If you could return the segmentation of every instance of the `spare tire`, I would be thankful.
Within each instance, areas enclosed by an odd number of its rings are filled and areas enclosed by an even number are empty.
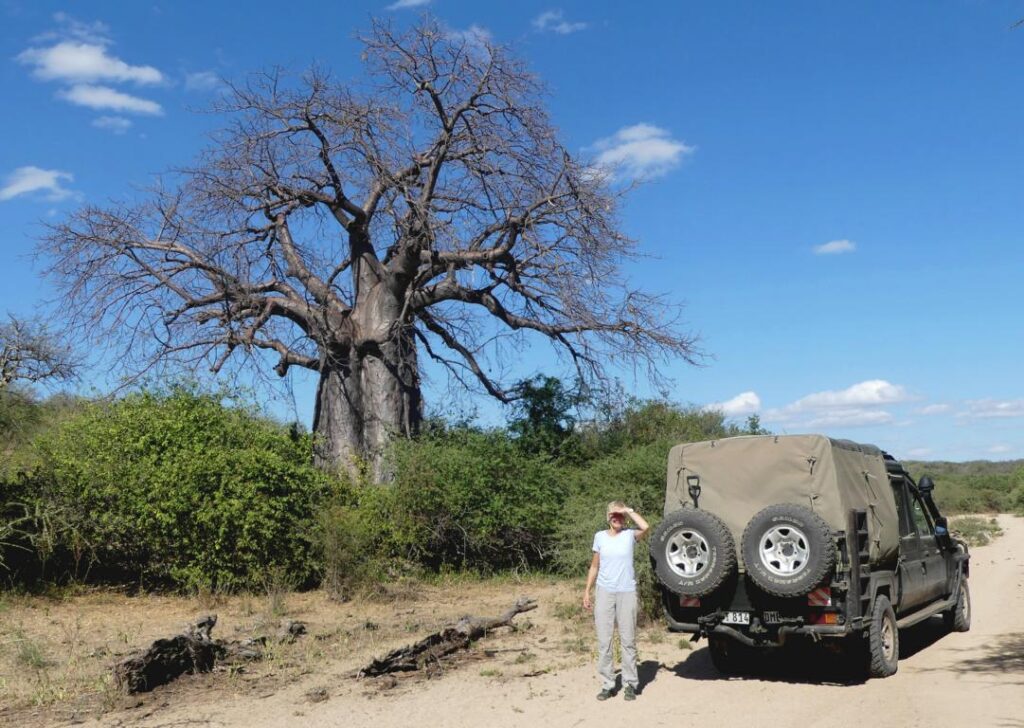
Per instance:
[[[747,573],[757,586],[769,594],[784,597],[802,596],[822,583],[835,565],[835,551],[829,526],[820,516],[805,506],[790,504],[777,504],[763,509],[752,518],[745,529],[741,541],[741,549]]]
[[[736,569],[736,548],[728,527],[717,517],[706,511],[686,508],[670,514],[654,529],[650,546],[650,552],[656,574],[660,582],[672,592],[682,596],[701,597],[711,593],[721,586]]]

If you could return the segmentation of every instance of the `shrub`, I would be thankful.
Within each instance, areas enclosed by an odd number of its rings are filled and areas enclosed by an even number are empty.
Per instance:
[[[313,511],[328,489],[329,480],[310,465],[311,437],[291,431],[242,406],[225,406],[222,396],[179,386],[166,392],[133,394],[111,403],[92,403],[37,439],[40,467],[32,477],[31,497],[46,507],[54,542],[72,575],[81,576],[82,563],[97,565],[100,577],[139,580],[146,585],[219,589],[258,586],[265,568],[277,566],[290,570],[297,582],[309,583],[316,573],[311,555]]]
[[[416,570],[402,560],[394,526],[395,489],[376,485],[363,478],[353,483],[346,481],[345,486],[334,494],[320,511],[318,519],[317,539],[323,572],[323,586],[331,597],[346,602],[361,591],[375,588],[388,581],[393,581]]]
[[[609,415],[602,421],[581,432],[581,448],[590,459],[599,459],[609,453],[647,445],[659,445],[665,449],[665,455],[671,446],[681,442],[690,442],[748,433],[734,426],[726,426],[722,412],[680,406],[663,400],[654,400],[643,402],[635,401],[628,404],[625,409]]]
[[[1019,462],[996,462],[977,461],[962,463],[934,462],[913,462],[905,464],[913,475],[919,479],[921,475],[929,475],[936,481],[934,496],[940,510],[947,514],[1001,512],[1021,510],[1015,501],[1015,489],[1019,480],[1015,472],[1021,472]]]
[[[564,495],[564,485],[559,482],[557,469],[544,457],[527,455],[504,431],[484,431],[462,428],[407,442],[398,442],[394,449],[397,477],[392,486],[390,541],[399,554],[432,568],[454,567],[481,571],[542,565],[549,554]]]

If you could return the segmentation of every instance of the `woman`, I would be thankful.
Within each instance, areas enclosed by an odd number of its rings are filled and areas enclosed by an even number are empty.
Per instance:
[[[614,627],[618,626],[622,656],[622,678],[625,700],[635,700],[638,683],[635,640],[637,601],[633,556],[635,543],[645,535],[649,526],[643,517],[620,501],[608,503],[606,514],[609,529],[596,532],[593,543],[593,555],[587,578],[583,601],[584,608],[590,610],[593,606],[598,643],[598,671],[603,686],[597,696],[598,700],[605,700],[614,695],[615,679],[612,656],[612,639]],[[638,528],[625,529],[626,518],[631,519]],[[591,589],[597,587],[595,601],[591,602]]]

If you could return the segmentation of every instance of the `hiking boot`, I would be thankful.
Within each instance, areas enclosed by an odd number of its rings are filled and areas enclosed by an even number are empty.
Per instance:
[[[614,696],[614,690],[606,688],[600,691],[596,696],[599,701],[604,701]]]
[[[631,685],[626,685],[624,691],[624,700],[631,701],[636,699],[636,693],[635,688]]]

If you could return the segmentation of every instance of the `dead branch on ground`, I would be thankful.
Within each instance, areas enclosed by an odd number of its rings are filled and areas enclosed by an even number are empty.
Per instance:
[[[512,627],[511,621],[517,614],[535,609],[538,605],[534,599],[521,597],[503,614],[497,617],[480,617],[464,616],[456,623],[430,635],[415,643],[395,650],[381,658],[375,659],[357,673],[357,677],[375,677],[398,672],[407,672],[419,670],[459,650],[466,649],[474,642],[482,638],[495,629],[504,626]]]
[[[114,681],[119,688],[129,693],[146,692],[174,680],[183,674],[203,673],[212,671],[217,663],[228,664],[263,659],[266,644],[272,640],[280,643],[293,641],[306,631],[304,623],[292,621],[284,622],[273,638],[264,635],[244,640],[214,640],[210,634],[217,621],[217,615],[211,613],[190,624],[184,632],[169,638],[158,639],[148,648],[134,653],[113,666]]]

